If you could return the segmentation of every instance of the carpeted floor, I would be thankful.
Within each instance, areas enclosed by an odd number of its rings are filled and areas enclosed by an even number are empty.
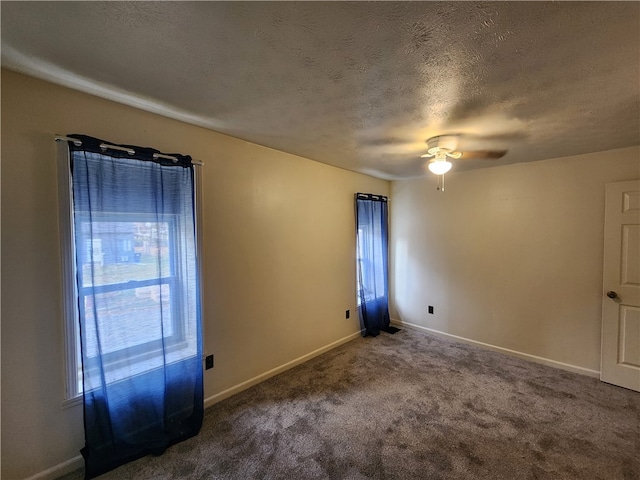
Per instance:
[[[171,448],[160,457],[146,457],[101,476],[99,480],[254,479],[304,480],[309,479],[604,479],[640,480],[640,394],[578,375],[407,329],[392,335],[357,339],[209,408],[200,435]],[[81,479],[80,470],[61,478],[65,480]]]

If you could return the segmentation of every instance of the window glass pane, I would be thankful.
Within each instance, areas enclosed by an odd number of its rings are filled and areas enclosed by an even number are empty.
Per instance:
[[[170,222],[98,221],[94,222],[81,222],[81,239],[82,277],[84,287],[114,284],[132,281],[140,281],[171,276],[171,254],[169,242],[170,232]]]
[[[98,355],[98,344],[104,355],[116,352],[123,349],[135,347],[173,336],[176,332],[172,317],[170,288],[168,284],[159,285],[113,291],[84,297],[84,308],[87,321],[85,325],[88,340],[86,353],[89,358]],[[100,339],[97,338],[95,316],[97,311]]]
[[[386,296],[386,241],[384,223],[374,221],[373,213],[363,210],[357,219],[357,278],[358,306],[362,300],[372,301]]]

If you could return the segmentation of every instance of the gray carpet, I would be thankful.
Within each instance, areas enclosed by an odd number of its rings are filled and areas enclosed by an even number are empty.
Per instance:
[[[146,457],[101,476],[100,480],[129,479],[241,479],[526,479],[640,479],[640,394],[589,378],[403,328],[398,334],[357,339],[211,407],[206,412],[204,426],[198,437],[174,446],[160,457]],[[61,477],[65,480],[81,479],[80,471]]]

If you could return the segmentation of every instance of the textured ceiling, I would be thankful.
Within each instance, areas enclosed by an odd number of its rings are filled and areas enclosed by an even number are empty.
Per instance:
[[[539,160],[640,144],[640,3],[594,2],[371,2],[1,2],[2,63],[5,67],[177,118],[256,143],[333,165],[388,179],[414,177],[424,173],[425,138],[440,134],[462,133],[460,149],[507,149],[507,154],[499,160],[457,160],[453,168],[461,169]]]

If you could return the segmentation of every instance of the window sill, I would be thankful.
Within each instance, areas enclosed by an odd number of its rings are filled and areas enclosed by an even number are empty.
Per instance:
[[[74,397],[64,399],[61,404],[61,409],[63,410],[77,406],[82,405],[83,401],[83,394],[81,393]],[[191,355],[187,354],[179,357],[173,362],[187,360]],[[184,348],[189,346],[187,343],[183,343],[182,353],[183,352],[188,349]],[[202,361],[204,362],[207,355],[206,352],[202,354]],[[150,367],[142,372],[138,372],[138,374],[147,372],[152,370]],[[128,377],[123,377],[119,379],[122,380]],[[140,362],[139,365],[144,363]]]
[[[70,398],[65,399],[63,400],[61,405],[61,409],[64,410],[81,405],[82,405],[83,397],[80,393],[80,395]]]

